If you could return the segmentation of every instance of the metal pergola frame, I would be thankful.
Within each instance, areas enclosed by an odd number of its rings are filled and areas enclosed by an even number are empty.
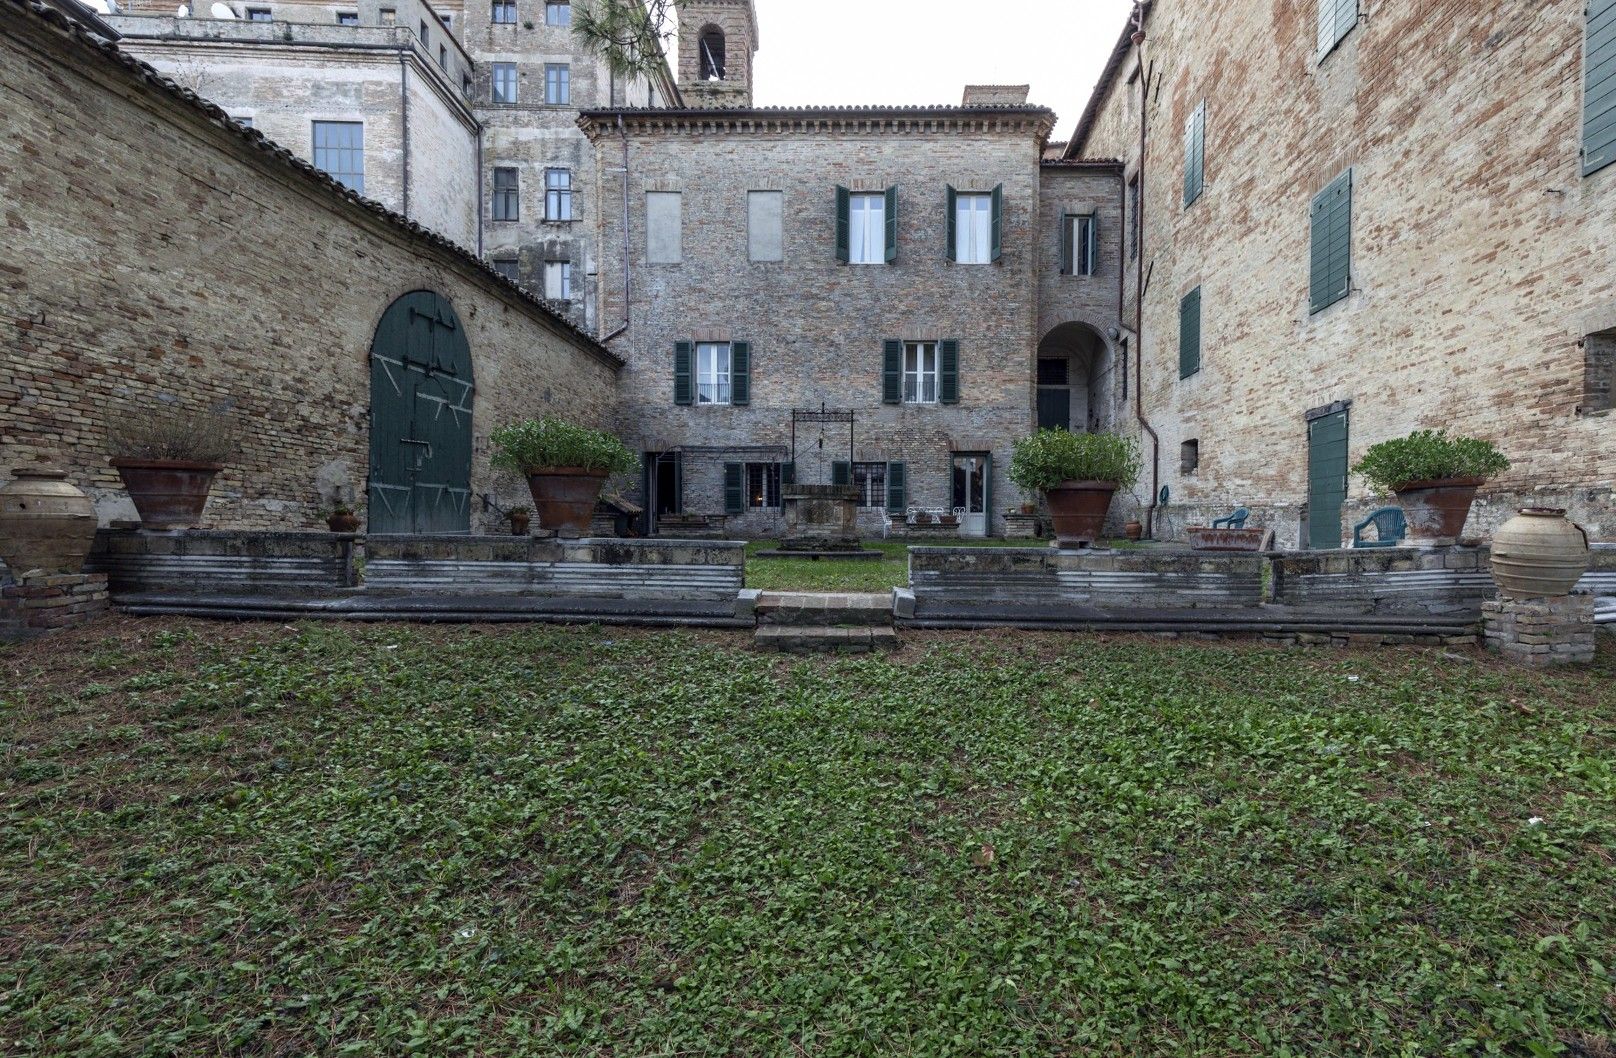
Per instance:
[[[797,457],[797,428],[799,423],[839,424],[844,423],[848,426],[848,461],[850,465],[854,460],[856,425],[856,418],[854,409],[830,409],[822,402],[821,409],[793,409],[791,415],[791,433],[790,456],[794,465]]]

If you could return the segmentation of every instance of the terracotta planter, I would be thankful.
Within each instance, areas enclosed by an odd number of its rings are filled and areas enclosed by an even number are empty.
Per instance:
[[[1045,493],[1057,546],[1061,548],[1087,547],[1102,536],[1106,518],[1116,486],[1113,482],[1087,481],[1067,481]]]
[[[12,480],[0,490],[0,558],[15,578],[37,569],[52,573],[79,574],[90,551],[98,522],[92,503],[83,492],[69,482],[65,471],[32,467],[14,467]]]
[[[139,514],[143,529],[168,530],[194,527],[200,522],[213,478],[222,467],[219,463],[178,460],[156,460],[114,457],[110,462],[117,470]]]
[[[1186,529],[1192,549],[1200,551],[1223,551],[1254,552],[1259,551],[1267,530],[1263,528],[1215,528],[1200,526],[1191,526]]]
[[[588,531],[601,489],[608,476],[606,472],[574,467],[555,467],[528,474],[528,481],[540,529],[550,530],[565,536],[581,536]]]
[[[530,515],[526,513],[513,513],[508,514],[512,536],[525,536],[529,534],[530,522]]]
[[[1127,540],[1136,542],[1142,539],[1143,526],[1138,520],[1128,520],[1124,526],[1124,533]]]
[[[358,531],[360,524],[360,518],[354,512],[343,512],[333,514],[326,520],[329,530],[336,533],[354,533]]]
[[[1407,541],[1410,546],[1432,546],[1455,543],[1462,532],[1476,493],[1485,478],[1453,478],[1412,481],[1404,483],[1393,490],[1406,517],[1408,530]]]
[[[1494,534],[1491,551],[1492,574],[1503,595],[1520,599],[1567,595],[1589,567],[1590,551],[1586,531],[1565,518],[1563,508],[1523,508]]]

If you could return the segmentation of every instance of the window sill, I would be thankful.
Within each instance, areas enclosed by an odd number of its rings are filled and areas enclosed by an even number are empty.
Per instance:
[[[578,222],[574,219],[559,219],[546,217],[541,219],[541,223],[560,226],[565,225],[570,225]]]

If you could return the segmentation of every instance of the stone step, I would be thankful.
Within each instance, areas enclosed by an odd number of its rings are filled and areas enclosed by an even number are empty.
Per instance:
[[[891,626],[893,618],[892,593],[827,593],[763,592],[757,599],[755,611],[759,625],[818,626]]]
[[[878,649],[889,650],[895,649],[900,645],[896,631],[891,627],[821,627],[811,626],[765,625],[758,628],[754,635],[754,645],[761,649],[790,653],[867,653]]]

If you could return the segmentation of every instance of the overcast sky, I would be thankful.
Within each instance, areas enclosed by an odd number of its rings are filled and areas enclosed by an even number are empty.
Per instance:
[[[760,26],[754,86],[756,105],[958,104],[965,83],[1031,84],[1030,101],[1056,110],[1059,121],[1054,139],[1068,136],[1132,7],[1131,0],[756,0]]]

